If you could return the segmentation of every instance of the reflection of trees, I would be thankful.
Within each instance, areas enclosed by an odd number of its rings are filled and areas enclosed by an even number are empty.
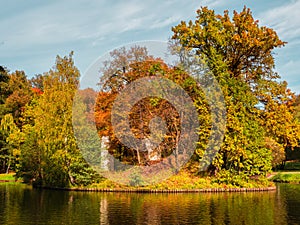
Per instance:
[[[25,224],[27,223],[38,224],[137,224],[232,224],[236,225],[243,224],[261,224],[265,225],[272,224],[288,224],[287,217],[288,216],[290,224],[298,224],[295,222],[299,217],[299,211],[297,207],[300,197],[299,187],[291,185],[287,186],[280,186],[280,196],[278,192],[242,193],[205,193],[149,194],[121,193],[100,193],[72,192],[31,189],[27,189],[11,186],[6,189],[4,185],[0,185],[0,201],[3,207],[0,207],[0,224]]]
[[[300,218],[300,213],[299,215],[300,207],[300,188],[299,184],[279,184],[278,187],[277,198],[280,205],[278,206],[277,207],[277,213],[281,215],[281,217],[286,217],[289,223],[290,224],[299,224]]]
[[[108,224],[108,203],[106,198],[104,198],[100,200],[100,224]]]
[[[134,212],[130,221],[135,224],[183,224],[187,223],[206,224],[266,224],[287,224],[286,218],[284,214],[278,212],[283,210],[282,203],[276,196],[276,192],[264,192],[260,193],[222,193],[188,194],[145,194],[141,195],[133,194],[124,194],[118,204],[124,204],[125,201],[128,205],[123,205],[123,213],[130,208],[130,212]],[[109,220],[110,224],[115,224],[116,220]],[[108,208],[113,207],[109,202]]]

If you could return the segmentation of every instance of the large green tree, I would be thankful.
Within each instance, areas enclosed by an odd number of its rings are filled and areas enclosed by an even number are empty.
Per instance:
[[[0,156],[0,158],[2,162],[2,170],[5,170],[7,174],[10,170],[16,170],[16,166],[18,158],[20,154],[20,146],[23,140],[22,135],[19,128],[17,127],[11,114],[6,114],[2,119],[0,125],[0,133],[2,137],[6,137],[5,141],[1,147]]]
[[[5,68],[1,67],[0,70],[0,121],[2,121],[3,126],[0,132],[0,158],[1,172],[9,171],[9,169],[14,169],[14,163],[17,157],[11,152],[16,146],[9,137],[10,133],[5,129],[13,126],[6,123],[16,124],[18,130],[22,129],[22,120],[23,122],[22,113],[24,110],[26,105],[31,101],[32,97],[32,92],[30,83],[27,78],[23,71],[16,71],[11,73]]]
[[[73,59],[73,52],[67,57],[57,57],[55,67],[43,76],[43,94],[39,95],[27,108],[25,113],[27,123],[24,127],[25,138],[24,143],[21,147],[20,170],[19,168],[18,175],[26,178],[26,180],[35,180],[39,185],[54,186],[64,186],[85,184],[91,182],[90,176],[93,172],[84,161],[80,152],[77,146],[73,131],[72,122],[72,110],[74,94],[78,86],[78,80],[80,75],[79,70],[75,67]]]
[[[240,13],[235,11],[231,19],[227,10],[223,15],[216,14],[213,10],[203,7],[197,11],[197,17],[195,21],[183,22],[172,28],[174,33],[172,38],[175,44],[192,56],[201,58],[206,64],[218,81],[222,88],[227,109],[227,124],[226,133],[223,144],[216,158],[212,164],[217,172],[223,169],[236,173],[249,175],[264,174],[271,169],[271,155],[272,151],[266,143],[266,138],[271,139],[275,144],[283,147],[296,145],[299,138],[299,124],[293,118],[293,111],[292,104],[294,97],[293,93],[288,89],[286,83],[278,80],[279,76],[274,70],[275,65],[273,54],[273,49],[284,46],[285,42],[281,41],[274,30],[260,25],[252,16],[250,9],[244,8]]]

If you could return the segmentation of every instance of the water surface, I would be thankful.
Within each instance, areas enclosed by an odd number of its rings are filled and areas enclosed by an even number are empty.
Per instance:
[[[300,224],[300,185],[280,184],[276,191],[265,192],[231,193],[174,193],[170,194],[162,193],[157,194],[153,193],[149,194],[137,193],[116,193],[74,192],[32,189],[33,188],[20,184],[0,184],[0,224],[54,224],[129,224],[202,224],[206,225],[213,224],[229,224],[236,225],[243,224],[247,225],[256,224],[268,225],[269,224]]]

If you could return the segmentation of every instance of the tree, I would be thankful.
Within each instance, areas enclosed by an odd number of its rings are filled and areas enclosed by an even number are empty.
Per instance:
[[[112,105],[116,97],[128,84],[137,79],[144,77],[161,75],[166,76],[171,70],[159,59],[155,59],[151,56],[148,56],[146,48],[135,46],[128,50],[122,48],[111,53],[113,60],[109,62],[107,61],[103,70],[103,76],[100,82],[103,91],[98,94],[95,110],[95,119],[100,137],[109,136],[109,151],[117,158],[124,162],[142,165],[149,163],[149,154],[145,152],[145,149],[131,149],[123,145],[120,141],[114,134],[112,129],[112,125],[110,121]],[[161,116],[166,120],[167,114],[172,115],[172,111],[174,111],[169,103],[157,98],[148,98],[140,101],[134,106],[130,115],[130,122],[132,127],[132,131],[137,139],[145,139],[150,135],[149,122],[154,116]],[[161,146],[155,151],[159,151],[158,161],[163,156],[169,155],[174,145],[171,140],[165,139],[165,146]],[[177,115],[171,121],[175,122],[174,120]],[[168,148],[165,147],[170,144]],[[119,129],[117,126],[115,129]]]
[[[33,105],[27,107],[26,114],[28,123],[24,129],[25,137],[24,143],[21,147],[21,151],[20,168],[18,172],[19,176],[26,177],[27,180],[34,180],[38,185],[53,186],[59,186],[80,185],[87,182],[91,182],[92,178],[88,181],[84,180],[82,174],[88,179],[88,175],[93,175],[94,173],[88,166],[84,160],[77,146],[72,127],[72,108],[74,95],[78,85],[78,80],[80,75],[78,70],[74,65],[73,52],[67,57],[61,57],[57,56],[55,67],[46,74],[43,79],[43,94],[39,96],[33,101]],[[28,149],[35,145],[35,149]]]
[[[0,162],[2,166],[2,171],[4,172],[10,169],[15,169],[15,166],[17,157],[18,147],[22,140],[20,136],[20,130],[22,126],[22,117],[21,115],[25,108],[26,104],[30,102],[32,98],[31,86],[25,75],[24,71],[16,71],[13,73],[9,73],[6,68],[1,67],[0,74],[0,121],[2,121],[2,129],[0,133]],[[11,134],[10,129],[15,126],[17,126]]]
[[[10,78],[8,72],[5,68],[1,67],[0,74],[0,88],[1,86],[0,93],[0,104],[1,108],[0,115],[2,116],[4,115],[3,108],[3,107],[5,103],[6,98],[11,94],[11,91],[9,89],[9,80]]]
[[[249,175],[264,174],[271,168],[271,150],[266,142],[265,137],[271,138],[283,147],[296,145],[296,140],[299,140],[299,125],[292,117],[293,111],[291,104],[294,99],[293,93],[287,89],[286,83],[278,81],[279,76],[274,70],[275,65],[272,53],[275,48],[284,46],[285,42],[281,41],[273,29],[261,26],[253,19],[251,11],[245,7],[239,14],[235,10],[231,19],[227,10],[223,15],[216,15],[213,10],[203,7],[197,11],[197,20],[188,22],[183,22],[172,28],[174,44],[188,52],[195,57],[200,57],[207,65],[222,87],[227,108],[227,130],[222,147],[213,163],[216,172],[225,169],[237,173],[244,173]]]
[[[14,122],[14,120],[11,114],[7,114],[2,118],[1,123],[1,136],[6,137],[4,146],[2,146],[1,151],[2,170],[3,169],[5,169],[6,173],[8,173],[10,169],[15,170],[16,160],[17,162],[18,157],[20,154],[20,147],[22,140],[23,139],[19,129],[18,128]]]
[[[300,97],[299,93],[296,97],[294,104],[295,110],[295,116],[299,121],[300,119]]]
[[[44,85],[43,87],[45,77],[46,76],[40,74],[36,75],[32,78],[30,80],[31,83],[33,88],[39,89],[39,90],[43,91],[44,87]]]
[[[19,128],[21,128],[22,124],[21,120],[21,115],[25,108],[26,104],[30,102],[32,98],[32,92],[31,85],[24,72],[22,71],[15,71],[15,72],[9,75],[9,77],[8,88],[10,93],[8,97],[6,98],[5,102],[5,106],[7,110],[7,112],[12,114],[16,123]]]
[[[137,46],[126,50],[122,49],[116,50],[111,53],[112,61],[107,61],[103,70],[103,77],[100,83],[102,88],[97,97],[95,109],[95,120],[99,135],[109,137],[109,152],[116,158],[128,164],[141,165],[148,165],[159,161],[173,153],[175,154],[175,162],[171,162],[177,164],[180,159],[178,149],[178,145],[182,131],[180,126],[184,124],[188,126],[189,120],[182,121],[181,116],[174,107],[173,102],[169,102],[165,99],[158,96],[151,96],[143,98],[134,104],[129,114],[130,126],[130,130],[124,130],[124,125],[122,119],[117,123],[113,129],[111,121],[112,111],[112,107],[118,95],[127,87],[138,80],[146,77],[150,80],[156,78],[165,78],[172,81],[186,91],[194,101],[199,114],[199,120],[204,131],[201,136],[203,142],[207,141],[210,119],[210,115],[206,112],[209,110],[207,103],[204,99],[204,93],[197,87],[197,83],[184,71],[180,67],[169,66],[159,58],[155,58],[147,55],[147,50]],[[145,140],[155,133],[157,139],[161,140],[160,144],[154,148],[147,144],[134,147],[129,147],[120,141],[115,132],[122,131],[122,136],[129,137],[131,132],[136,140]],[[165,130],[161,127],[157,127],[156,132],[151,132],[157,118],[160,118],[165,124]],[[130,105],[132,100],[128,98],[121,102],[125,105]],[[179,103],[184,96],[177,95],[175,97]],[[123,117],[119,115],[114,115],[121,119]],[[172,92],[172,90],[165,90],[165,92]],[[141,56],[141,52],[146,55]]]

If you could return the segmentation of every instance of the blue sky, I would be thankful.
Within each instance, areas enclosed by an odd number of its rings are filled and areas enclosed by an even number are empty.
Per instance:
[[[51,0],[47,1],[29,0],[14,0],[10,1],[2,1],[0,13],[0,64],[5,66],[12,71],[17,70],[24,70],[29,77],[40,73],[47,72],[54,64],[56,55],[64,56],[74,49],[75,55],[75,63],[82,73],[100,56],[108,51],[125,44],[132,42],[150,40],[167,41],[172,34],[171,27],[178,24],[182,20],[195,19],[195,11],[201,6],[207,6],[221,14],[225,9],[241,11],[244,5],[252,9],[254,17],[259,20],[261,25],[265,25],[275,29],[281,39],[289,43],[283,48],[276,50],[276,69],[294,92],[300,93],[300,71],[299,67],[300,61],[300,0],[275,0],[269,1],[247,0],[204,0],[200,1],[190,0],[166,0],[162,1],[156,0],[128,0],[124,1],[118,0],[111,1],[107,0]]]

